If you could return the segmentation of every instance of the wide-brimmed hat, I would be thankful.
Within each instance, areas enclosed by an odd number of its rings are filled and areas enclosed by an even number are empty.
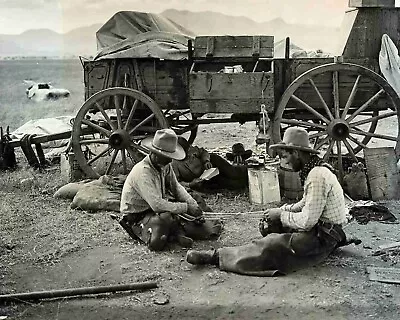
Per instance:
[[[296,127],[289,127],[285,132],[282,140],[280,143],[269,146],[270,149],[282,149],[295,150],[299,150],[311,153],[317,154],[320,152],[317,150],[312,148],[309,141],[309,137],[308,133],[304,128]]]
[[[241,156],[243,160],[245,160],[252,156],[252,150],[245,150],[244,145],[241,143],[236,143],[232,145],[232,152],[230,152],[226,153],[226,156],[229,161],[234,161],[234,158],[237,156]]]
[[[178,140],[177,136],[172,129],[161,129],[155,132],[154,137],[148,137],[142,140],[141,144],[148,149],[153,152],[160,155],[173,159],[177,160],[181,160],[185,158],[185,152],[182,147],[178,144],[177,140]]]

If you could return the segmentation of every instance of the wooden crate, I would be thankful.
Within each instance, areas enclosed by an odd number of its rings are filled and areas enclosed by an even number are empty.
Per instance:
[[[268,112],[273,112],[274,104],[274,80],[272,72],[253,72],[231,73],[203,72],[189,73],[189,85],[190,107],[191,112],[196,114],[209,113],[259,113],[261,104],[265,104]]]
[[[195,38],[194,47],[194,59],[219,58],[233,58],[237,59],[244,58],[272,58],[274,54],[274,36],[199,36]]]
[[[349,0],[349,7],[377,7],[394,8],[395,6],[395,0]]]

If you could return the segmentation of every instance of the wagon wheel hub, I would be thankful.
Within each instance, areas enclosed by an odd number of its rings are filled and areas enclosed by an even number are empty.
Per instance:
[[[123,149],[129,146],[131,141],[130,138],[129,134],[126,130],[120,129],[112,133],[109,138],[109,145],[113,148],[119,150]]]
[[[349,125],[345,120],[339,119],[334,119],[328,126],[327,133],[328,131],[329,136],[333,139],[337,141],[341,141],[344,140],[349,137],[350,133],[350,129]]]

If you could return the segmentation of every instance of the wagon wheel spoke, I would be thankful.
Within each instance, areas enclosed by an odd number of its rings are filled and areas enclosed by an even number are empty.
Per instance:
[[[153,119],[155,115],[153,114],[150,115],[138,124],[132,129],[129,132],[130,135],[132,135],[138,128],[142,126],[146,123]]]
[[[113,152],[111,160],[107,167],[105,174],[108,175],[109,175],[111,170],[112,166],[114,163],[116,159],[117,155],[119,151],[120,150],[115,149]]]
[[[319,137],[317,141],[316,139],[317,142],[314,144],[314,148],[317,150],[320,150],[318,149],[322,148],[322,146],[328,143],[330,139],[328,135],[327,137],[326,137],[320,141],[319,142]]]
[[[111,131],[108,130],[94,123],[89,120],[83,118],[82,123],[87,125],[96,130],[98,131],[96,132],[102,133],[108,137],[111,135]]]
[[[109,147],[107,148],[98,154],[93,158],[88,161],[87,164],[90,165],[102,157],[112,149],[113,148]]]
[[[317,128],[321,130],[326,130],[327,128],[327,126],[322,125],[305,121],[290,119],[282,119],[281,123],[294,125],[295,126],[299,126],[309,128]]]
[[[133,148],[140,151],[145,152],[143,153],[148,153],[149,151],[148,149],[144,147],[139,144],[135,143],[132,143],[131,146]]]
[[[309,135],[309,139],[313,139],[323,137],[321,136],[327,135],[327,132],[326,131],[323,131],[315,133]]]
[[[349,132],[358,135],[360,135],[368,137],[381,139],[391,141],[397,141],[397,137],[380,134],[373,133],[369,132],[366,132],[360,129],[356,130],[354,129],[350,129]]]
[[[108,115],[105,111],[103,107],[97,102],[95,102],[95,104],[98,109],[101,113],[106,121],[114,131],[117,129],[114,124],[111,120]]]
[[[361,77],[359,74],[352,88],[351,92],[347,101],[345,107],[341,116],[341,119],[345,119],[349,110],[353,103]]]
[[[318,118],[326,123],[329,123],[329,120],[322,115],[317,111],[305,102],[295,95],[294,94],[290,97],[296,101],[307,110]]]
[[[331,111],[326,103],[326,102],[323,97],[319,90],[312,79],[310,77],[309,81],[314,90],[318,96],[324,108],[324,109],[328,116],[330,120],[333,120],[334,118]]]
[[[379,115],[379,116],[372,117],[362,120],[355,122],[349,123],[350,127],[353,127],[368,123],[379,120],[387,118],[394,116],[397,116],[397,112],[393,111]]]
[[[127,165],[127,161],[125,149],[122,149],[121,151],[121,155],[123,167],[123,174],[126,174],[128,172]]]
[[[108,144],[109,139],[85,139],[87,140],[82,140],[78,142],[82,145],[89,144],[95,144],[93,143],[100,144]]]
[[[354,137],[352,137],[351,135],[347,138],[356,144],[363,149],[367,148],[367,146]]]
[[[323,159],[326,163],[329,159],[330,154],[331,155],[334,145],[335,141],[332,139],[330,139],[330,142],[325,154],[324,153]]]
[[[124,128],[124,130],[127,130],[129,125],[129,122],[130,124],[132,120],[137,107],[139,101],[136,99],[132,107],[126,122]]]
[[[116,112],[117,117],[118,129],[121,129],[123,127],[122,124],[121,109],[120,102],[118,96],[119,95],[114,95],[114,104]]]
[[[350,144],[347,140],[348,139],[344,139],[343,142],[345,145],[350,155],[355,162],[358,162],[358,160],[355,154],[355,152],[351,145]]]
[[[378,92],[365,103],[359,108],[350,116],[346,119],[347,123],[351,121],[362,112],[365,110],[379,99],[381,95],[385,93],[385,90],[382,89]]]
[[[332,78],[333,84],[333,93],[334,111],[335,117],[337,120],[340,116],[340,110],[339,83],[339,79],[338,71],[334,71],[333,74],[333,80]]]
[[[341,146],[341,141],[336,141],[337,150],[338,164],[339,179],[340,183],[342,183],[344,174],[343,173],[343,162]]]

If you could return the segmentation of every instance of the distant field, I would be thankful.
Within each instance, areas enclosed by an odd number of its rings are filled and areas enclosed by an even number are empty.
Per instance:
[[[8,125],[12,131],[31,119],[36,119],[66,115],[74,115],[79,109],[84,101],[84,92],[83,69],[78,58],[73,60],[12,60],[10,61],[0,60],[0,125],[4,127]],[[25,91],[27,87],[23,82],[24,79],[36,81],[49,81],[56,87],[64,88],[68,89],[71,93],[70,97],[56,101],[35,102],[30,100],[26,97]]]

